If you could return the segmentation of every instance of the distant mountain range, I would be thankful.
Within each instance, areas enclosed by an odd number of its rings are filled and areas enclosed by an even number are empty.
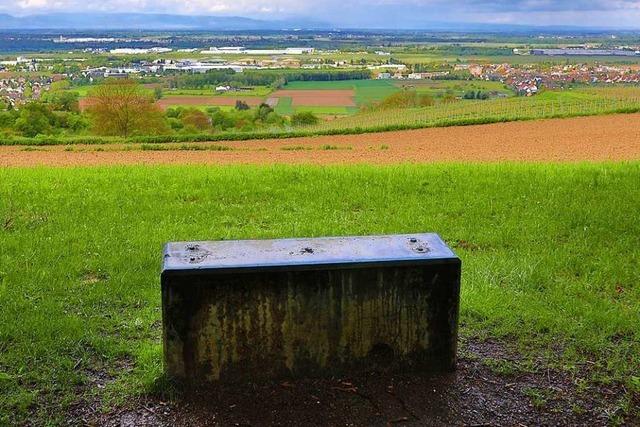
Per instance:
[[[330,27],[326,23],[303,20],[279,20],[269,21],[241,17],[213,16],[199,16],[164,14],[126,13],[53,13],[18,17],[7,14],[0,14],[0,29],[41,29],[88,30],[131,30],[135,29],[152,30],[215,30],[219,31],[230,30],[270,30],[293,29],[326,29]]]
[[[403,19],[400,29],[392,23],[388,25],[373,21],[370,27],[363,25],[342,25],[303,18],[279,20],[262,20],[243,17],[223,16],[204,16],[146,13],[50,13],[17,17],[7,14],[0,14],[0,30],[168,30],[210,30],[214,31],[279,30],[303,29],[310,30],[328,30],[337,28],[386,29],[390,30],[396,28],[401,31],[421,30],[430,31],[518,33],[538,32],[569,33],[591,31],[603,31],[606,29],[569,26],[542,26],[461,22],[432,22],[423,20],[419,17]]]

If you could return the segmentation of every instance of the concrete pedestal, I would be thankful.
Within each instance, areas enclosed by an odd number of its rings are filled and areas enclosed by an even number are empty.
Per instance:
[[[371,370],[400,371],[449,371],[455,368],[461,262],[436,234],[386,236],[180,243],[166,245],[162,275],[162,293],[165,370],[171,378],[188,382],[224,382],[348,374]]]

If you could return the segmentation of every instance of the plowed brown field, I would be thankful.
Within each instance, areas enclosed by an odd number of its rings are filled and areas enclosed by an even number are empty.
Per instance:
[[[530,162],[556,162],[640,160],[640,114],[618,115],[504,123],[487,125],[441,128],[353,135],[206,143],[192,143],[200,147],[225,145],[231,151],[192,151],[178,150],[182,144],[162,144],[158,148],[176,148],[168,151],[143,151],[137,145],[77,145],[70,151],[62,146],[30,148],[15,146],[0,147],[0,166],[23,166],[46,165],[66,166],[81,165],[140,164],[186,163],[191,164],[271,164],[275,163],[342,164],[364,163],[379,164],[410,162],[420,163],[442,161],[471,162],[521,161]]]

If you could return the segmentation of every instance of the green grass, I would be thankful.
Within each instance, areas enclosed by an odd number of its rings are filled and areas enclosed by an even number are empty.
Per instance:
[[[84,97],[88,96],[89,92],[97,87],[97,85],[81,85],[79,86],[73,86],[66,89],[67,91],[76,92],[80,97]]]
[[[196,96],[212,96],[235,97],[249,96],[254,97],[264,97],[268,95],[272,92],[272,89],[266,86],[256,86],[251,88],[251,90],[241,91],[234,91],[219,93],[215,92],[215,87],[199,89],[163,89],[164,96],[187,96],[191,95]]]
[[[575,102],[584,101],[593,101],[604,98],[588,92],[580,90],[548,90],[544,91],[534,98],[538,100],[551,101],[577,101]]]
[[[357,107],[329,106],[299,106],[294,108],[295,112],[309,111],[317,115],[349,115],[357,113]]]
[[[178,108],[180,107],[188,109],[196,109],[202,111],[206,113],[208,109],[212,108],[216,108],[225,111],[231,111],[235,110],[235,105],[213,105],[208,103],[196,104],[186,104],[175,102],[177,103],[170,103],[167,108]]]
[[[64,90],[71,92],[76,92],[80,98],[83,98],[89,96],[93,90],[100,86],[95,84],[93,85],[86,85],[72,86]],[[143,88],[144,91],[149,94],[153,94],[153,89]]]
[[[450,91],[456,96],[461,97],[469,91],[495,92],[509,96],[513,96],[514,92],[503,84],[499,82],[489,81],[473,80],[469,81],[463,80],[404,80],[393,83],[399,88],[408,87],[414,88],[418,93],[427,94],[435,98],[441,97]]]
[[[278,102],[275,108],[275,111],[277,114],[289,116],[293,114],[294,113],[294,109],[292,103],[292,98],[290,97],[280,97],[279,99],[278,97]]]
[[[502,338],[518,344],[525,355],[547,356],[560,366],[580,374],[581,365],[593,369],[591,380],[625,382],[630,390],[640,391],[640,319],[637,312],[640,301],[640,163],[578,165],[458,165],[323,167],[222,167],[194,166],[0,169],[0,425],[29,421],[33,424],[59,423],[67,405],[94,394],[112,405],[144,392],[162,390],[159,272],[162,246],[166,241],[367,234],[438,231],[463,259],[461,334]],[[102,388],[96,388],[97,378],[113,378]]]

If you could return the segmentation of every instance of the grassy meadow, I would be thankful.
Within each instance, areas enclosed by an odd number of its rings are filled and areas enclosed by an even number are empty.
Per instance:
[[[264,238],[434,231],[440,233],[463,260],[461,335],[498,338],[515,347],[526,358],[546,357],[551,365],[569,371],[586,384],[617,381],[626,384],[628,394],[619,404],[622,412],[630,410],[631,394],[640,392],[640,318],[638,312],[640,297],[640,163],[564,165],[460,164],[336,167],[286,166],[269,167],[247,166],[217,167],[196,166],[61,168],[10,168],[0,170],[0,425],[30,421],[35,424],[61,424],[66,410],[76,401],[97,399],[107,408],[144,393],[165,390],[161,362],[161,321],[159,275],[162,244],[174,240]]]

